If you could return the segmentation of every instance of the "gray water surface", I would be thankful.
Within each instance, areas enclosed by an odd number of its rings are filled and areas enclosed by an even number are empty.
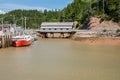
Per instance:
[[[0,80],[120,80],[120,46],[95,45],[91,45],[83,44],[79,42],[68,40],[60,40],[54,39],[52,40],[41,40],[34,42],[35,43],[30,46],[24,47],[12,47],[4,49],[0,49]]]

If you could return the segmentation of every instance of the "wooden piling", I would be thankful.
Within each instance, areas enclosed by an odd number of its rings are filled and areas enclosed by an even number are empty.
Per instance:
[[[2,36],[2,48],[5,48],[5,38],[6,37]]]
[[[6,48],[11,46],[11,35],[9,34],[5,35],[1,35],[0,37],[1,43],[2,47],[1,45],[2,48]]]

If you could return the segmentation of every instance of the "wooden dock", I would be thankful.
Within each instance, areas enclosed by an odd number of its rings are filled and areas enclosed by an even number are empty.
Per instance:
[[[4,34],[6,35],[0,35],[0,47],[2,48],[6,48],[10,46],[11,46],[11,37],[13,37],[9,34]]]

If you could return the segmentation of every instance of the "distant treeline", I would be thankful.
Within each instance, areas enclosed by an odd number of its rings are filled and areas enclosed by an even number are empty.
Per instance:
[[[27,27],[32,28],[36,28],[40,27],[41,22],[56,22],[60,21],[61,22],[66,21],[64,22],[73,21],[77,21],[80,23],[78,24],[83,24],[88,21],[91,16],[97,16],[101,18],[103,20],[111,20],[116,22],[120,22],[120,1],[118,0],[74,0],[73,2],[67,5],[68,6],[61,10],[55,9],[57,10],[46,10],[42,11],[34,10],[14,10],[7,13],[3,15],[0,15],[0,18],[4,17],[4,23],[8,24],[11,23],[17,23],[17,25],[22,26],[26,25],[25,24],[25,18],[26,16],[26,21]],[[1,18],[0,21],[2,20]]]

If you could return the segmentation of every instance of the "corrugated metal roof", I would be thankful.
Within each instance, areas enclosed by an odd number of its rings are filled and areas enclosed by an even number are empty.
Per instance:
[[[43,26],[48,26],[46,25],[51,26],[59,26],[57,25],[64,26],[72,26],[73,24],[73,22],[44,22],[40,25]]]

